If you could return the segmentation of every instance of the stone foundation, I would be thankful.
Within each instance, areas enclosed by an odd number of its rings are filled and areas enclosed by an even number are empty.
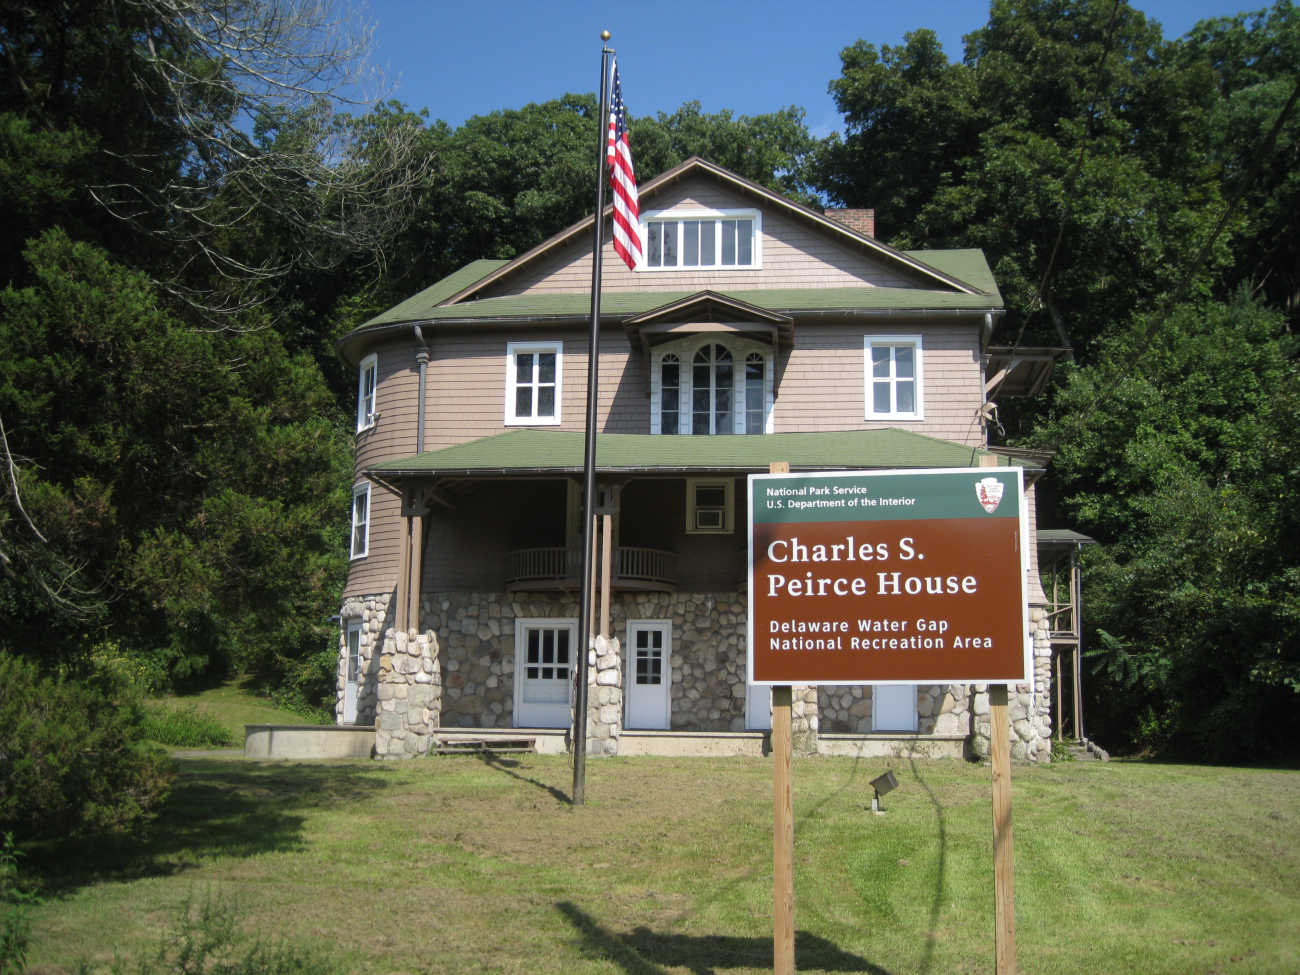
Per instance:
[[[389,630],[385,634],[379,669],[375,751],[376,758],[403,759],[426,754],[430,747],[433,731],[440,723],[441,676],[439,669],[437,637],[431,632]]]
[[[874,732],[872,718],[872,690],[870,686],[846,685],[823,685],[818,688],[820,731],[833,734],[869,734]],[[918,734],[970,734],[970,697],[967,685],[921,685],[917,685]]]
[[[336,723],[343,724],[343,701],[346,678],[347,648],[346,644],[347,620],[362,619],[359,645],[357,719],[357,725],[371,725],[375,722],[379,671],[379,656],[375,652],[382,644],[384,635],[393,625],[390,609],[392,592],[373,595],[349,598],[343,601],[340,612],[344,624],[340,629],[336,700]]]
[[[424,754],[436,728],[510,728],[514,725],[515,621],[520,618],[577,619],[578,603],[570,594],[425,593],[419,630],[397,633],[391,627],[391,593],[349,598],[340,609],[343,618],[361,619],[357,723],[376,723],[378,755],[396,757]],[[622,648],[628,620],[671,620],[671,731],[706,733],[745,731],[747,597],[733,593],[616,593],[611,609],[611,641],[595,640],[589,654],[589,746],[592,754],[617,755],[624,701]],[[815,755],[819,733],[871,734],[872,704],[869,686],[794,687],[792,717],[796,752]],[[1016,685],[1009,698],[1013,759],[1050,762],[1050,646],[1046,613],[1037,607],[1030,612],[1034,637],[1035,693],[1026,685]],[[978,758],[989,755],[988,685],[918,685],[919,735],[970,735],[970,749]],[[346,642],[341,635],[337,712],[342,712]]]
[[[1029,612],[1033,647],[1034,685],[1019,684],[1008,687],[1008,719],[1010,726],[1010,751],[1013,760],[1043,762],[1051,762],[1051,669],[1050,622],[1044,609],[1036,607]],[[990,755],[991,732],[988,684],[977,684],[972,701],[974,724],[971,744],[974,755],[986,760]]]
[[[622,660],[619,640],[615,637],[608,640],[602,635],[592,638],[589,653],[588,684],[587,731],[588,753],[594,755],[616,755],[622,728],[623,699]]]

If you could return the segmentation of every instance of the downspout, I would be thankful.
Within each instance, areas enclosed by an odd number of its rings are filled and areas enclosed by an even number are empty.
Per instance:
[[[420,345],[420,349],[416,355],[418,366],[417,440],[416,449],[417,455],[424,453],[426,406],[426,390],[427,368],[429,357],[429,352],[427,344],[424,340],[420,326],[416,325],[414,329],[414,338]]]

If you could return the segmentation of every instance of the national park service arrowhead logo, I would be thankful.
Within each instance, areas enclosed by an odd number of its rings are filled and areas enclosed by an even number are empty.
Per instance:
[[[978,482],[975,486],[977,498],[982,507],[990,514],[994,513],[999,505],[1004,493],[1004,484],[995,477],[987,477]]]

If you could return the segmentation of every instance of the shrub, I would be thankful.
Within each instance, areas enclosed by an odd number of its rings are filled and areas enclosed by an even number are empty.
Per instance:
[[[145,737],[152,741],[175,747],[201,748],[206,747],[226,747],[235,744],[234,735],[230,729],[214,716],[198,710],[197,705],[173,706],[155,704],[146,706],[144,713],[143,728]]]
[[[13,831],[20,839],[122,829],[151,816],[175,776],[175,765],[157,746],[143,741],[143,710],[135,700],[118,700],[107,690],[61,677],[42,676],[35,664],[0,653],[0,829]]]

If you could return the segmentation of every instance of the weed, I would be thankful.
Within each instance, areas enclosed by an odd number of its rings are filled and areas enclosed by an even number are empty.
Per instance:
[[[31,910],[41,902],[33,890],[25,889],[18,881],[17,858],[24,854],[15,847],[12,833],[6,833],[0,846],[0,975],[16,974],[25,971],[28,948],[31,943]]]
[[[196,705],[182,706],[155,705],[147,706],[143,723],[144,734],[149,739],[169,746],[195,748],[232,746],[235,742],[231,730],[215,717],[199,710]]]
[[[247,933],[244,924],[244,913],[236,902],[209,890],[201,900],[191,893],[176,907],[170,929],[164,933],[156,950],[137,954],[132,960],[115,956],[108,975],[195,975],[200,972],[215,975],[333,975],[338,968],[320,953],[295,948],[280,941],[272,941]],[[82,959],[75,969],[78,975],[97,975],[101,971]]]

